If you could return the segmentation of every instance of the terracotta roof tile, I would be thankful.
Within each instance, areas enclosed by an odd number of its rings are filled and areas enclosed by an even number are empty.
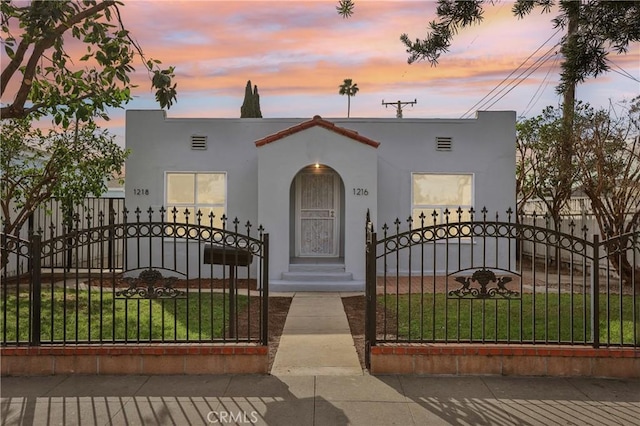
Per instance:
[[[288,128],[281,131],[258,140],[255,143],[257,147],[262,146],[315,126],[319,126],[357,141],[376,148],[380,145],[380,143],[363,136],[352,130],[337,126],[333,123],[320,117],[319,115],[315,115],[312,119]]]

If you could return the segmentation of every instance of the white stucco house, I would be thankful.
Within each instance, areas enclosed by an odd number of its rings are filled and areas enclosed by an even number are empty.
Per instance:
[[[126,204],[129,210],[177,206],[194,208],[262,225],[270,237],[269,281],[272,289],[363,289],[365,276],[365,218],[368,210],[376,227],[425,212],[485,206],[492,212],[515,209],[515,112],[478,112],[474,119],[446,119],[314,118],[250,119],[170,118],[161,110],[128,110],[126,117],[126,146],[132,151],[126,165]]]

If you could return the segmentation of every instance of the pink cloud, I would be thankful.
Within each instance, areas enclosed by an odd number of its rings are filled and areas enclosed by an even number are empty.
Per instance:
[[[359,86],[360,111],[382,114],[379,105],[382,98],[392,96],[441,96],[437,104],[442,111],[464,110],[494,87],[518,66],[555,31],[550,21],[555,14],[541,14],[537,11],[520,21],[511,14],[511,2],[501,2],[487,8],[483,24],[459,31],[449,53],[442,56],[438,67],[432,67],[427,63],[406,64],[407,54],[398,36],[406,31],[411,38],[424,37],[427,24],[435,15],[435,2],[373,2],[358,0],[355,15],[347,21],[336,15],[333,2],[295,1],[130,1],[121,8],[123,21],[143,48],[146,55],[176,67],[179,101],[170,115],[197,112],[205,115],[236,116],[248,78],[259,87],[263,103],[268,104],[270,98],[291,97],[302,103],[309,98],[335,101],[335,111],[341,111],[337,88],[344,78],[352,78]],[[606,85],[610,93],[638,93],[638,83],[610,73],[603,78],[588,82],[580,93],[602,97],[603,90],[595,91],[595,87]],[[506,97],[502,108],[520,109],[520,98],[529,99],[542,82],[551,65],[550,60],[513,92],[515,97]],[[131,81],[139,87],[133,92],[137,99],[127,107],[155,108],[148,75],[139,62]],[[635,43],[626,56],[613,56],[614,62],[639,78],[640,44]],[[551,70],[547,98],[554,99],[557,70]],[[83,46],[68,44],[69,53],[80,56]],[[112,125],[121,123],[122,111],[115,111]],[[415,111],[424,114],[433,112],[419,106]],[[334,104],[327,104],[325,109],[333,111]]]

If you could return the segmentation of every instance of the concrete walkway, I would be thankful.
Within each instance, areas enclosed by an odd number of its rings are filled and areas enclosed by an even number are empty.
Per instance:
[[[173,376],[81,376],[3,377],[0,382],[0,425],[208,425],[213,424],[300,425],[469,425],[640,425],[640,382],[625,380],[548,378],[372,376],[365,374],[358,376],[271,376],[267,375]]]
[[[287,317],[272,368],[271,374],[275,376],[295,375],[300,376],[350,375],[357,375],[362,376],[363,372],[359,362],[356,350],[342,302],[340,293],[295,293]]]

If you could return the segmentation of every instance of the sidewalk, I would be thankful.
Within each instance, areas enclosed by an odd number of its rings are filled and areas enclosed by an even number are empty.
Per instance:
[[[0,423],[4,425],[196,425],[219,424],[302,425],[508,425],[520,424],[531,425],[573,424],[582,425],[640,425],[640,381],[593,379],[474,377],[363,376],[276,376],[262,375],[207,376],[53,376],[28,378],[6,377],[1,380]]]

